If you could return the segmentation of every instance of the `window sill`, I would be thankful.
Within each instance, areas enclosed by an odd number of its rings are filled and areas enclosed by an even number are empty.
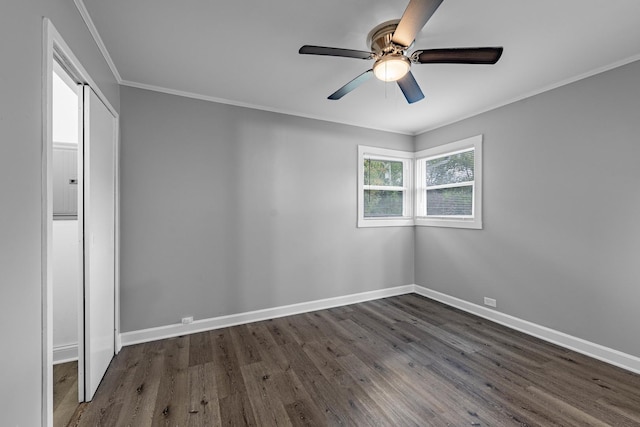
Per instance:
[[[359,218],[357,225],[358,228],[381,227],[413,226],[414,222],[413,218],[409,217],[403,217],[399,218],[365,218],[367,219]]]
[[[426,218],[422,217],[420,218],[416,218],[414,222],[416,226],[442,227],[455,228],[478,229],[482,229],[483,227],[482,221],[478,219],[465,219],[455,218],[451,219],[445,218]]]

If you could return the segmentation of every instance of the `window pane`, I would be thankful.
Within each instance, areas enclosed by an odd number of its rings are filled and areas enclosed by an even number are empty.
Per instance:
[[[371,159],[364,159],[364,184],[367,185],[392,186],[403,186],[403,161],[397,161],[379,160]]]
[[[382,217],[403,216],[403,191],[364,190],[364,217]]]
[[[474,150],[438,158],[426,161],[426,186],[432,186],[470,181],[474,181]]]
[[[427,190],[427,216],[442,216],[461,215],[472,216],[473,187],[469,185],[468,186],[431,190]]]

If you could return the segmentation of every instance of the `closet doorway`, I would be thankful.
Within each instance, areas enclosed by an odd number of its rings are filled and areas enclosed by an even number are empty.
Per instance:
[[[116,340],[118,334],[118,205],[117,159],[118,155],[118,115],[100,91],[49,20],[44,20],[45,35],[43,129],[43,386],[43,426],[64,425],[69,411],[72,416],[79,402],[91,401],[117,349]]]
[[[78,218],[78,210],[79,160],[78,155],[80,105],[77,83],[57,61],[53,63],[52,84],[52,121],[53,163],[52,185],[53,189],[53,238],[52,251],[53,273],[52,289],[53,297],[53,395],[54,427],[66,426],[78,407],[78,350],[80,287],[82,281],[80,233]]]

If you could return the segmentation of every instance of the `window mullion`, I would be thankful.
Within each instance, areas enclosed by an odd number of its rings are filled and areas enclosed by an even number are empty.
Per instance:
[[[387,191],[406,191],[407,189],[406,187],[396,186],[388,186],[368,185],[363,185],[363,189],[366,190]]]
[[[475,182],[471,181],[464,181],[466,182],[461,182],[431,186],[426,186],[425,189],[428,190],[434,190],[451,188],[469,186],[473,186]]]

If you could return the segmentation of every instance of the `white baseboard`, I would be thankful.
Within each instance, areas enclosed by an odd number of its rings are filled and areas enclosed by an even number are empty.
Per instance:
[[[484,318],[546,341],[633,372],[640,373],[640,358],[632,355],[628,354],[546,327],[488,308],[414,284],[414,292],[425,297],[435,300],[475,315]]]
[[[123,346],[122,341],[122,335],[118,333],[116,333],[115,338],[115,354],[117,355],[121,350]]]
[[[443,303],[557,345],[636,373],[640,373],[640,358],[546,327],[442,293],[417,285],[406,285],[397,287],[295,304],[195,321],[188,325],[176,324],[122,333],[116,337],[116,342],[119,347],[212,330],[319,310],[400,295],[414,293]]]
[[[53,365],[58,364],[65,363],[78,360],[78,344],[72,344],[70,345],[58,346],[53,348]]]
[[[211,330],[238,325],[303,313],[325,309],[394,296],[401,295],[414,292],[414,284],[396,287],[313,301],[259,310],[207,319],[197,320],[190,324],[175,324],[141,330],[122,333],[116,341],[125,346]]]

